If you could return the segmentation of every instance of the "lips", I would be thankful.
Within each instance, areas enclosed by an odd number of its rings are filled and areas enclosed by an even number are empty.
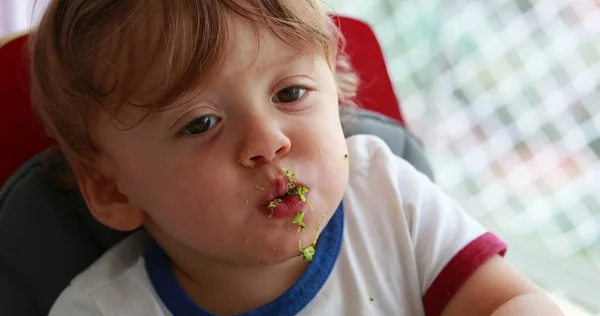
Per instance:
[[[283,218],[289,218],[295,216],[297,213],[302,211],[307,205],[307,203],[303,201],[299,195],[292,195],[288,194],[288,185],[289,181],[288,177],[280,177],[270,181],[270,186],[266,189],[265,193],[259,201],[259,207],[264,213],[270,217]],[[294,182],[295,187],[301,186],[306,187],[306,186],[298,182]]]

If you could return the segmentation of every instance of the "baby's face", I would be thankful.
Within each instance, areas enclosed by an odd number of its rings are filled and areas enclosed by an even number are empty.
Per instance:
[[[169,251],[197,254],[226,262],[241,264],[257,264],[263,262],[279,262],[297,256],[299,241],[303,248],[313,243],[341,201],[347,182],[348,173],[345,158],[347,149],[340,123],[337,93],[333,74],[326,60],[319,55],[298,51],[264,32],[258,47],[256,33],[239,23],[232,35],[231,46],[222,70],[208,81],[194,101],[174,109],[152,115],[135,128],[123,131],[107,123],[101,130],[98,138],[105,151],[120,191],[126,195],[131,206],[143,210],[146,215],[145,228]],[[295,215],[303,211],[304,230],[293,222]],[[293,195],[301,187],[308,189],[304,203],[299,195]],[[284,169],[294,172],[296,182],[287,187],[289,178]],[[276,207],[268,206],[274,200]]]

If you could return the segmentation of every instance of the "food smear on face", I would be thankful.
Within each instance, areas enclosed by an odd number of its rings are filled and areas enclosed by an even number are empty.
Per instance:
[[[291,171],[289,169],[283,168],[283,169],[286,174],[288,178],[290,183],[296,183],[295,174]]]
[[[306,203],[310,206],[308,207],[312,210],[316,209],[315,208],[312,203],[311,203],[308,199]]]
[[[282,199],[278,198],[277,198],[270,202],[269,202],[268,207],[272,213],[268,216],[271,217],[273,216],[274,208],[276,208],[282,201]]]
[[[302,229],[306,228],[306,226],[304,222],[303,223],[303,219],[305,212],[301,211],[303,212],[299,212],[292,221],[293,224],[297,224],[299,227],[298,231],[300,231]]]
[[[311,206],[311,209],[313,209],[312,204],[307,200],[306,195],[309,191],[306,187],[301,185],[297,185],[296,175],[291,170],[284,168],[283,170],[288,178],[287,189],[286,195],[298,195],[300,198],[302,202],[307,203]]]
[[[301,241],[299,241],[298,245],[300,253],[300,256],[302,256],[303,261],[307,262],[312,261],[313,258],[316,252],[315,247],[314,249],[314,244],[312,244],[303,249],[301,245]]]
[[[306,203],[308,201],[305,195],[307,192],[308,194],[308,190],[306,187],[302,186],[298,186],[294,192],[294,194],[299,195],[302,201],[302,202]]]
[[[321,231],[321,226],[324,219],[326,217],[329,215],[329,212],[326,212],[320,216],[317,220],[317,223],[315,229],[315,239],[313,243],[314,244],[316,244],[318,240],[320,229]]]
[[[263,187],[259,185],[255,185],[254,188],[258,190],[264,191],[267,190]]]
[[[346,169],[349,170],[350,170],[350,168],[349,155],[347,154],[345,154],[344,157],[346,164]]]

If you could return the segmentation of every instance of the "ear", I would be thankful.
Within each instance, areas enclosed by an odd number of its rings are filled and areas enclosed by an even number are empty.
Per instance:
[[[140,209],[130,203],[128,197],[119,190],[118,186],[114,180],[105,176],[98,172],[92,171],[93,172],[76,173],[77,180],[82,194],[92,215],[101,223],[110,228],[122,231],[130,231],[138,228],[144,223],[145,217],[145,213]]]

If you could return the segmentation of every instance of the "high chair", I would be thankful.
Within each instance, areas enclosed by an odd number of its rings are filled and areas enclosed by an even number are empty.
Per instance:
[[[99,257],[106,250],[128,234],[111,230],[97,223],[88,212],[85,204],[77,190],[60,190],[47,182],[42,169],[42,151],[54,145],[54,141],[45,136],[43,129],[32,113],[30,106],[27,58],[28,34],[24,34],[8,39],[0,39],[0,184],[3,188],[0,192],[0,315],[46,315],[54,301],[71,280]],[[346,50],[362,82],[357,99],[363,109],[346,111],[344,117],[348,123],[345,132],[347,137],[356,134],[373,134],[382,138],[396,154],[413,164],[419,170],[432,178],[431,169],[423,153],[420,141],[405,128],[398,101],[392,86],[381,49],[370,26],[359,20],[333,15],[347,41]]]

